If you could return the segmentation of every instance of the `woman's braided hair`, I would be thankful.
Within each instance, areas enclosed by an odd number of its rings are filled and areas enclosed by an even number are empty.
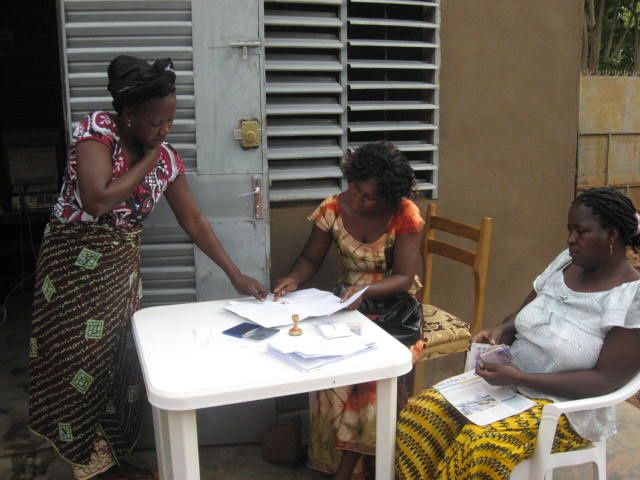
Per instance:
[[[401,198],[412,196],[415,186],[415,177],[413,171],[406,158],[393,144],[384,141],[367,143],[361,146],[353,152],[348,152],[342,165],[342,169],[348,182],[376,179],[377,185],[377,191],[387,204],[394,208],[399,205]]]
[[[631,200],[626,196],[616,190],[610,188],[602,187],[587,190],[580,194],[574,201],[572,205],[581,204],[589,207],[594,215],[598,217],[603,228],[607,228],[614,227],[618,229],[621,238],[625,246],[631,246],[635,252],[640,249],[640,235],[638,235],[638,229],[639,223],[635,208]]]

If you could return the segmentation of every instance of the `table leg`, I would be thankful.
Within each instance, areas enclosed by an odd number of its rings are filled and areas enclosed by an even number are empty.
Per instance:
[[[375,478],[378,480],[390,480],[394,478],[395,437],[396,431],[397,389],[397,377],[377,381],[376,404],[376,474]]]
[[[171,454],[169,446],[169,437],[167,412],[156,407],[152,406],[152,410],[158,468],[160,480],[170,480],[173,475],[173,471],[171,463]]]
[[[173,469],[171,480],[200,480],[197,431],[196,414],[195,410],[187,411],[167,411],[167,421],[169,437],[169,443],[172,471]]]

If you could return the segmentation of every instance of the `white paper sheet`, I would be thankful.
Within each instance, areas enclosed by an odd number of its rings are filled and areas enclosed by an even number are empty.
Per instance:
[[[306,337],[297,337],[281,336],[268,342],[266,351],[276,357],[303,371],[309,371],[371,349],[375,347],[375,343],[367,342],[360,337],[355,335],[348,337],[329,339],[325,339],[317,335],[310,335]]]
[[[219,331],[213,328],[199,328],[193,330],[194,343],[197,348],[203,350],[215,350],[226,349],[247,348],[252,346],[251,342],[249,341],[223,334]]]
[[[320,323],[317,323],[316,326],[324,338],[331,339],[335,338],[348,337],[354,335],[351,329],[344,323],[336,321],[329,320],[325,320]]]
[[[264,301],[252,300],[247,300],[231,302],[224,308],[264,327],[274,327],[292,324],[291,316],[297,314],[300,320],[310,317],[327,316],[347,307],[358,299],[368,287],[365,287],[342,304],[340,298],[329,292],[313,289],[300,290],[289,294],[273,302],[273,295],[269,295]]]
[[[504,386],[492,386],[472,371],[468,371],[460,375],[449,378],[439,383],[434,386],[446,399],[450,404],[471,421],[478,425],[483,426],[524,411],[536,405],[533,401],[524,396],[517,393],[510,387]]]

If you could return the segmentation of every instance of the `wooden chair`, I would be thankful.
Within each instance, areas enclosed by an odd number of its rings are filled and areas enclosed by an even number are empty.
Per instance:
[[[413,394],[417,394],[423,389],[426,364],[428,360],[468,350],[471,337],[482,328],[492,223],[492,218],[484,217],[479,228],[436,215],[436,204],[428,204],[422,247],[423,269],[423,287],[422,299],[424,320],[423,331],[424,349],[421,353],[415,366]],[[456,316],[430,304],[433,255],[439,255],[466,265],[473,270],[475,289],[473,316],[469,322],[465,322]],[[436,238],[436,231],[440,231],[475,242],[476,250],[470,250]]]

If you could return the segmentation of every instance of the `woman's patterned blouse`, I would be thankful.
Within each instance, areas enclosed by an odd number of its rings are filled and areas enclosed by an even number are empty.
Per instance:
[[[378,239],[371,243],[363,243],[352,237],[343,224],[339,202],[339,193],[324,200],[308,218],[321,230],[331,233],[336,245],[344,270],[339,282],[349,286],[354,285],[368,285],[374,283],[391,274],[395,242],[398,235],[419,233],[425,223],[420,214],[418,207],[410,199],[402,198],[397,210],[388,222],[386,230]],[[417,275],[408,293],[414,294],[421,286]]]
[[[77,144],[87,140],[93,140],[101,143],[108,147],[111,153],[112,169],[112,181],[128,170],[129,164],[118,133],[117,126],[111,114],[103,111],[97,111],[91,113],[82,119],[74,130],[68,155],[61,192],[53,209],[53,215],[65,223],[78,222],[94,222],[113,225],[120,228],[129,229],[140,225],[151,212],[167,188],[185,169],[182,158],[169,143],[162,143],[156,165],[150,170],[128,198],[107,213],[96,218],[84,210],[80,196],[77,172]]]

